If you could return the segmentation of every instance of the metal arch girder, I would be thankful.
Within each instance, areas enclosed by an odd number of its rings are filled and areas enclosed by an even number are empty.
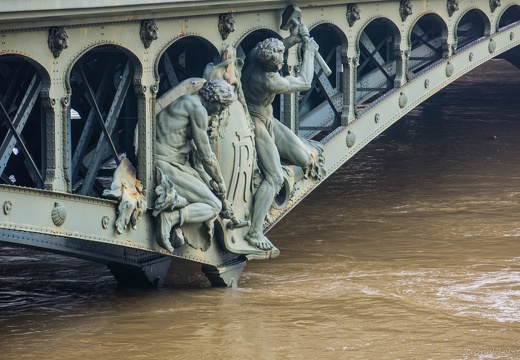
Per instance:
[[[13,123],[10,117],[2,103],[0,101],[0,113],[2,116],[9,129],[15,138],[16,139],[16,143],[20,146],[21,150],[32,169],[38,177],[37,179],[40,186],[43,184],[44,180],[38,168],[26,146],[25,142],[21,136],[18,132],[16,127]]]
[[[335,114],[327,108],[327,102],[324,102],[308,113],[300,120],[300,128],[299,135],[310,139],[320,131],[310,129],[314,128],[321,129],[324,127],[330,127],[333,123]],[[357,102],[361,103],[372,97],[378,92],[383,90],[382,85],[386,83],[387,77],[382,75],[381,72],[375,69],[357,81],[360,85],[356,94]],[[409,71],[413,71],[431,62],[430,58],[435,54],[432,48],[440,47],[442,43],[442,37],[438,37],[429,41],[429,46],[425,45],[418,46],[414,51],[418,59],[410,58],[409,65]],[[331,98],[337,110],[340,111],[343,105],[343,98],[335,93]],[[395,70],[393,62],[380,65],[391,75],[395,74]],[[375,50],[368,37],[364,40],[366,44]],[[379,58],[382,62],[382,58],[375,56],[375,60]],[[471,24],[465,25],[470,26]]]
[[[88,115],[74,153],[71,166],[71,178],[73,182],[81,168],[82,160],[86,153],[86,148],[93,134],[96,112],[94,108],[92,107]],[[114,70],[115,63],[109,59],[108,66],[106,66],[102,76],[100,84],[95,95],[95,101],[98,103],[105,97],[108,89],[108,83],[112,75],[112,71]],[[81,82],[81,75],[78,71],[77,76]]]
[[[36,73],[32,79],[22,101],[14,118],[12,121],[17,133],[21,134],[22,131],[29,117],[31,111],[40,92],[42,84],[37,78]],[[0,173],[2,175],[12,154],[17,141],[16,137],[12,130],[9,129],[0,147],[0,152],[1,156],[0,161]],[[41,182],[40,186],[44,184]]]
[[[112,150],[113,156],[117,163],[119,162],[118,155],[114,145],[112,141],[111,136],[117,122],[117,117],[121,109],[127,92],[132,80],[130,73],[130,61],[127,61],[123,72],[115,95],[106,120],[100,119],[104,127],[104,136],[100,136],[95,150],[92,162],[89,167],[82,186],[80,193],[81,194],[85,195],[89,193],[93,186],[97,172],[103,159],[102,156],[104,153],[104,149],[108,144]],[[90,92],[90,100],[95,102],[94,96]],[[98,119],[100,115],[98,111]]]

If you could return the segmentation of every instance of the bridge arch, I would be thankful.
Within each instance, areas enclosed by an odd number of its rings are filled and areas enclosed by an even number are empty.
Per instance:
[[[48,143],[42,135],[46,133],[46,126],[53,121],[54,115],[53,103],[49,97],[51,82],[50,76],[46,69],[37,61],[29,56],[16,53],[5,53],[0,56],[0,124],[4,125],[0,129],[0,183],[35,188],[44,188],[46,169],[46,156]]]
[[[457,50],[462,48],[471,43],[483,37],[491,35],[491,25],[490,20],[486,14],[481,9],[475,8],[470,8],[460,15],[455,24],[454,30],[455,44],[457,44]]]
[[[413,76],[425,68],[437,61],[443,58],[447,58],[449,54],[448,43],[448,26],[442,17],[432,12],[423,14],[417,18],[410,29],[408,36],[408,46],[410,50],[410,54],[408,66],[408,73]]]
[[[364,24],[358,38],[356,40],[356,49],[359,56],[359,64],[357,70],[356,101],[357,108],[363,108],[395,87],[394,81],[397,73],[397,69],[402,68],[402,59],[400,52],[401,34],[398,27],[391,19],[382,16],[369,21]]]
[[[113,173],[121,158],[125,156],[137,167],[136,151],[134,144],[135,129],[139,121],[145,121],[142,82],[143,69],[140,61],[131,51],[113,43],[104,43],[91,46],[86,49],[69,64],[65,82],[69,101],[66,108],[67,133],[66,138],[66,171],[71,193],[100,197],[105,189],[110,187]]]
[[[511,5],[506,8],[500,13],[499,18],[497,22],[497,29],[495,30],[499,31],[505,28],[514,23],[518,22],[520,17],[520,5]]]
[[[315,24],[310,28],[310,36],[315,39],[319,46],[319,52],[332,72],[328,77],[319,66],[315,66],[315,76],[310,90],[300,94],[301,96],[298,102],[299,124],[300,134],[308,138],[313,138],[319,135],[321,137],[331,132],[341,124],[341,119],[343,108],[343,93],[342,83],[344,74],[341,54],[346,52],[348,48],[348,43],[347,36],[339,26],[323,20],[322,22]],[[311,121],[311,119],[318,119],[319,122]]]
[[[175,86],[180,82],[191,77],[202,77],[204,69],[208,63],[216,60],[219,56],[219,51],[211,42],[201,36],[193,35],[187,35],[176,39],[166,45],[159,53],[155,60],[154,70],[156,81],[159,85],[157,96],[158,98],[166,91]]]

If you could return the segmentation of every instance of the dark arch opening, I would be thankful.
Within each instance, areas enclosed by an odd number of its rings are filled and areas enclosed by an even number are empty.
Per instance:
[[[446,25],[438,15],[434,14],[426,14],[418,20],[412,29],[409,40],[411,48],[408,67],[409,74],[414,75],[447,55],[447,29]]]
[[[356,103],[359,111],[367,105],[394,88],[394,82],[396,73],[400,39],[399,31],[393,23],[386,19],[380,18],[372,21],[365,27],[358,40],[358,48],[360,52],[359,66],[357,72],[357,86]]]
[[[473,42],[485,36],[490,34],[490,27],[489,20],[479,9],[474,9],[467,12],[460,20],[457,26],[457,30],[456,34],[457,38],[457,49],[460,49]]]
[[[133,86],[137,61],[133,59],[125,52],[113,45],[101,45],[90,50],[81,56],[73,65],[69,75],[71,97],[67,120],[68,132],[67,162],[71,191],[78,194],[100,197],[105,189],[110,188],[114,172],[121,158],[126,156],[135,167],[137,166],[136,150],[134,146],[135,131],[138,120],[138,101]]]
[[[347,41],[343,33],[335,26],[331,24],[321,24],[310,30],[310,36],[319,44],[319,52],[332,72],[330,76],[326,76],[321,68],[315,62],[315,74],[310,90],[306,92],[301,92],[299,100],[299,135],[308,138],[322,138],[339,126],[341,122],[341,112],[343,108],[343,98],[341,84],[342,67],[341,58],[341,49],[347,47]]]
[[[500,30],[506,27],[519,21],[520,21],[520,6],[516,5],[512,5],[504,11],[500,18],[498,26],[498,30]]]
[[[45,70],[33,61],[18,55],[2,55],[0,59],[0,137],[1,141],[0,150],[0,182],[6,184],[37,188],[43,188],[46,164],[46,130],[46,110],[40,96],[42,89],[49,86],[49,78]]]
[[[160,81],[157,99],[168,90],[172,88],[182,81],[192,77],[202,77],[206,65],[211,62],[219,62],[219,52],[210,42],[202,38],[194,36],[189,36],[180,39],[174,42],[164,51],[159,60],[158,67],[158,73]]]

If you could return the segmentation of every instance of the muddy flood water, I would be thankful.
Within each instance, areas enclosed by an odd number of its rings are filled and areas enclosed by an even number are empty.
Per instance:
[[[275,260],[248,262],[236,290],[211,288],[198,265],[175,260],[165,287],[159,290],[121,289],[104,266],[61,256],[4,245],[0,245],[0,359],[347,359],[520,359],[520,71],[502,60],[494,60],[473,71],[410,113],[342,167],[267,234],[282,252]]]

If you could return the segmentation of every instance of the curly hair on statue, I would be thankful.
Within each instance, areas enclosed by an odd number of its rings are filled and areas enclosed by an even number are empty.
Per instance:
[[[261,42],[258,46],[257,53],[258,57],[262,60],[266,60],[271,58],[273,51],[273,49],[277,46],[284,47],[283,42],[275,38],[268,38]]]
[[[206,81],[200,90],[199,95],[203,97],[207,101],[214,103],[220,103],[229,106],[232,102],[236,100],[233,86],[232,86],[222,79],[210,79]]]

